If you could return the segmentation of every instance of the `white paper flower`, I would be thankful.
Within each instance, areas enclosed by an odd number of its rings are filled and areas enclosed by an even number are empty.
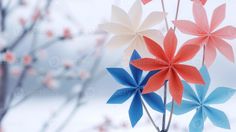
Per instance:
[[[163,21],[166,14],[167,13],[159,12],[153,12],[149,14],[145,20],[141,23],[142,19],[142,5],[140,1],[141,0],[137,0],[133,5],[129,11],[128,13],[127,13],[119,7],[115,6],[112,7],[112,15],[111,22],[103,24],[100,25],[100,28],[110,33],[114,34],[114,35],[108,43],[108,47],[112,49],[114,49],[124,47],[126,48],[123,59],[124,58],[129,58],[134,49],[139,50],[137,51],[143,55],[148,55],[147,52],[143,38],[143,36],[146,36],[154,40],[160,44],[161,44],[163,40],[163,36],[161,32],[159,30],[155,29],[150,29],[152,28]]]

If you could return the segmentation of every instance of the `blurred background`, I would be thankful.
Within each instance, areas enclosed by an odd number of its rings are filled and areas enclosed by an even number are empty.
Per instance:
[[[109,39],[111,35],[99,29],[99,24],[110,21],[112,5],[116,5],[127,11],[135,1],[133,0],[25,0],[0,0],[1,18],[2,31],[0,35],[1,65],[1,77],[5,82],[1,81],[0,85],[8,88],[0,91],[1,99],[0,108],[1,128],[0,132],[125,132],[142,132],[144,131],[155,132],[155,130],[149,121],[145,113],[142,119],[135,128],[132,128],[129,121],[128,112],[130,101],[122,105],[107,105],[106,102],[113,93],[121,87],[105,70],[106,67],[127,67],[121,64],[122,51],[112,51],[105,48],[106,43]],[[222,55],[218,54],[216,61],[209,70],[212,82],[209,91],[217,87],[222,86],[236,88],[236,65],[229,62]],[[224,130],[213,126],[209,120],[206,121],[205,130],[207,132],[215,131],[220,132],[228,131],[232,132],[236,131],[236,122],[235,103],[236,97],[234,96],[231,100],[224,104],[215,106],[226,113],[231,123],[231,130]],[[209,18],[215,8],[221,4],[226,2],[227,6],[227,13],[226,18],[223,24],[236,26],[236,20],[234,13],[236,6],[236,1],[216,0],[208,0],[206,7]],[[171,131],[180,132],[187,132],[188,125],[192,118],[194,111],[181,116],[174,116]],[[193,20],[192,15],[192,2],[189,0],[181,0],[179,19],[188,19]],[[165,0],[169,23],[172,27],[171,21],[174,19],[177,0]],[[161,4],[160,0],[154,0],[143,7],[144,13],[144,17],[153,11],[161,11]],[[201,52],[188,64],[192,64],[200,68],[201,64]],[[192,36],[184,35],[177,31],[178,39],[180,45]],[[151,113],[158,124],[161,124],[161,115],[152,110]],[[158,28],[165,34],[165,26],[163,22]],[[236,41],[230,41],[235,50],[236,52]],[[157,92],[162,95],[163,91],[161,90]]]

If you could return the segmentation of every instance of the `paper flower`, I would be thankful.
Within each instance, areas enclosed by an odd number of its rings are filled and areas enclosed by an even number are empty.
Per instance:
[[[152,1],[153,0],[140,0],[144,3],[142,4],[146,4]]]
[[[206,96],[210,83],[210,77],[206,67],[204,65],[200,70],[202,76],[203,76],[205,83],[205,85],[196,85],[196,94],[189,84],[184,81],[183,80],[184,88],[184,92],[183,96],[188,100],[183,100],[182,104],[180,105],[174,105],[174,114],[179,115],[184,114],[193,110],[196,109],[196,112],[194,116],[189,125],[189,131],[192,132],[202,132],[204,127],[204,123],[207,117],[208,118],[209,118],[212,123],[216,126],[221,128],[230,129],[230,125],[227,117],[224,112],[221,111],[210,106],[216,104],[221,104],[225,102],[231,98],[234,94],[235,90],[230,88],[224,87],[219,87],[215,89],[212,93],[211,92],[207,98]],[[170,110],[171,108],[171,103],[167,104],[167,109]]]
[[[155,59],[149,58],[145,58],[136,60],[130,63],[136,67],[145,71],[159,70],[161,71],[157,73],[149,79],[144,89],[143,93],[147,93],[155,91],[161,88],[161,87],[165,82],[167,79],[169,82],[170,92],[175,101],[179,104],[181,103],[183,90],[183,86],[180,79],[179,75],[184,79],[189,82],[191,83],[204,84],[204,82],[199,72],[195,67],[183,64],[180,63],[182,63],[191,59],[192,59],[199,49],[199,46],[193,45],[184,45],[184,46],[180,48],[180,49],[175,56],[175,54],[177,45],[177,39],[175,34],[173,30],[171,28],[164,39],[164,49],[162,49],[162,47],[152,40],[150,38],[144,37],[146,44],[147,47],[150,53],[155,56]]]
[[[208,0],[191,0],[194,2],[199,2],[203,5],[205,5],[207,1]]]
[[[130,69],[132,74],[132,78],[128,72],[121,68],[109,68],[107,69],[110,74],[121,84],[124,85],[124,88],[116,91],[108,101],[107,103],[110,104],[121,104],[125,102],[127,100],[133,95],[134,96],[129,111],[129,115],[132,126],[134,127],[141,118],[143,114],[143,98],[149,106],[153,109],[155,110],[163,113],[165,109],[164,106],[163,102],[160,96],[153,92],[152,93],[144,94],[142,96],[142,91],[144,86],[149,78],[154,74],[157,72],[155,71],[150,72],[143,78],[145,79],[141,79],[142,77],[142,70],[140,70],[131,65],[130,64]],[[138,59],[140,59],[140,55],[135,51],[134,51],[131,58],[131,61]]]
[[[181,32],[192,35],[197,36],[197,37],[190,40],[185,43],[188,44],[194,44],[201,45],[201,46],[205,45],[205,65],[210,66],[214,61],[216,57],[216,49],[220,51],[226,58],[233,62],[234,62],[234,55],[232,47],[223,39],[235,39],[236,37],[236,28],[232,26],[226,26],[222,28],[218,29],[217,28],[222,22],[224,20],[225,16],[225,11],[226,5],[224,4],[215,9],[212,18],[210,26],[209,27],[208,21],[207,14],[202,4],[197,3],[199,2],[194,2],[193,5],[193,12],[195,23],[192,22],[187,20],[180,20],[174,21],[174,24]]]
[[[163,35],[160,31],[155,29],[150,29],[154,26],[162,22],[166,14],[162,12],[153,12],[147,16],[147,18],[141,24],[142,14],[142,6],[140,0],[136,0],[136,1],[129,11],[128,14],[124,11],[118,7],[114,6],[112,8],[112,19],[110,23],[108,23],[100,25],[100,28],[110,33],[114,34],[114,35],[107,44],[110,49],[125,48],[125,52],[123,58],[125,62],[128,62],[127,56],[131,55],[134,49],[136,49],[142,55],[146,55],[147,51],[143,40],[143,36],[146,36],[160,43],[161,43],[163,39]]]

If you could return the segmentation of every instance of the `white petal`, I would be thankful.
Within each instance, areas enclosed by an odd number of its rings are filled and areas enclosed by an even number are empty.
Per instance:
[[[108,42],[106,46],[107,48],[111,49],[115,49],[120,48],[126,45],[132,41],[134,37],[134,35],[116,35],[118,36],[113,36]]]
[[[140,27],[140,30],[144,30],[154,26],[162,22],[167,14],[163,12],[153,12],[149,14]]]
[[[136,30],[138,27],[141,21],[142,15],[142,6],[140,0],[136,0],[136,1],[132,6],[128,13],[132,24],[134,30]]]
[[[158,30],[152,29],[154,30],[145,30],[138,33],[142,36],[145,36],[153,40],[159,44],[162,45],[163,43],[164,37],[162,33]]]
[[[99,28],[107,32],[120,35],[120,34],[124,34],[122,35],[127,34],[132,34],[132,31],[127,27],[123,25],[115,23],[107,23],[99,25]]]
[[[113,5],[112,8],[112,16],[111,21],[115,23],[118,23],[124,25],[128,27],[132,25],[131,24],[130,19],[128,15],[125,11],[118,7]]]

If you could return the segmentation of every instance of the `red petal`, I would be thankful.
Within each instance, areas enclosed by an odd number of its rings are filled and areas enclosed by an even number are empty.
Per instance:
[[[147,71],[159,70],[165,68],[166,66],[164,63],[155,59],[147,58],[143,58],[141,59],[135,60],[131,62],[132,65],[142,70]]]
[[[210,28],[212,32],[215,28],[216,30],[216,27],[220,25],[224,19],[225,17],[226,4],[224,4],[220,6],[215,9],[213,14],[212,17],[211,24],[211,28]]]
[[[144,88],[143,92],[141,93],[145,94],[148,93],[153,92],[161,88],[161,87],[164,83],[168,75],[168,69],[164,69],[162,70],[151,77],[148,81],[145,87]]]
[[[190,21],[186,20],[176,20],[178,21],[174,21],[173,24],[183,33],[192,35],[196,35],[196,36],[200,35],[204,33],[204,30],[202,30],[194,23]]]
[[[174,66],[176,69],[179,75],[185,80],[190,83],[200,84],[204,84],[204,81],[201,75],[197,69],[198,68],[194,68],[196,67],[180,64],[178,64]]]
[[[167,61],[167,58],[162,48],[161,47],[161,46],[151,39],[145,36],[144,35],[144,39],[147,47],[150,53],[159,59],[164,60],[162,61]]]
[[[165,52],[167,56],[169,59],[169,60],[173,60],[172,59],[174,56],[176,50],[177,44],[177,39],[173,29],[170,29],[164,39],[164,46]]]
[[[235,39],[236,37],[236,28],[232,26],[226,26],[222,28],[213,33],[212,35],[226,39]]]
[[[143,4],[146,4],[150,2],[151,1],[153,0],[142,0]]]
[[[169,85],[170,89],[170,93],[175,101],[176,101],[176,103],[180,105],[182,101],[183,91],[183,85],[180,79],[175,71],[172,71],[170,77],[169,83],[170,87]]]
[[[183,45],[180,49],[175,57],[174,61],[175,63],[179,63],[187,61],[191,59],[196,55],[200,48],[200,46],[194,45]]]

